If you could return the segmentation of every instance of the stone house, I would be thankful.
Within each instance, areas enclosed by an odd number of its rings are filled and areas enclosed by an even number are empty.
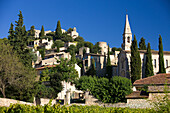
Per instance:
[[[143,103],[143,106],[151,106],[150,103],[150,102],[157,101],[160,99],[162,99],[165,95],[166,94],[167,94],[169,99],[170,99],[170,92],[169,94],[170,88],[170,74],[162,73],[164,74],[159,74],[145,78],[138,80],[136,80],[133,84],[133,92],[129,95],[126,96],[127,100],[127,104],[132,104],[136,105],[137,104],[142,105]],[[147,92],[141,89],[145,88],[149,90]]]

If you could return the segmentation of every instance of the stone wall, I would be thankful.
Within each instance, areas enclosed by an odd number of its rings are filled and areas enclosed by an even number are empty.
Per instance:
[[[21,104],[32,105],[30,106],[35,105],[35,103],[31,103],[17,100],[4,98],[0,98],[0,106],[4,106],[9,107],[11,103],[12,104],[17,104],[15,103]]]
[[[44,98],[40,98],[40,105],[44,106],[44,105],[49,103],[50,99]],[[55,99],[52,100],[52,105],[56,104],[57,103]]]
[[[127,102],[126,107],[135,108],[149,108],[153,107],[148,99],[127,99]]]

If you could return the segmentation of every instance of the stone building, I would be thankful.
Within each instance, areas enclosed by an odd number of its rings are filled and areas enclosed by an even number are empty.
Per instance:
[[[131,52],[130,48],[132,41],[132,34],[128,18],[128,15],[126,15],[126,21],[124,30],[123,37],[122,49],[118,57],[118,75],[124,77],[130,78],[130,62]],[[156,74],[159,70],[159,56],[158,51],[153,50],[151,51],[152,55],[152,59],[153,67],[154,74]],[[146,50],[139,50],[140,54],[142,69],[141,78],[143,78],[145,73],[144,71],[144,67],[146,60],[146,55],[145,57]],[[164,63],[166,68],[166,72],[169,73],[170,59],[170,51],[164,51]]]
[[[169,94],[170,88],[170,74],[156,74],[158,75],[151,76],[143,79],[137,80],[133,83],[134,88],[133,89],[134,91],[130,94],[126,96],[127,100],[127,104],[130,104],[134,106],[149,107],[153,107],[150,102],[158,102],[164,98],[166,94],[167,96],[167,98],[170,99],[170,92]],[[148,91],[144,91],[142,90],[143,88],[148,89]]]

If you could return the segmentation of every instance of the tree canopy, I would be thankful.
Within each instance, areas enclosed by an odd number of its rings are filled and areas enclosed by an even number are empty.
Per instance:
[[[3,95],[3,97],[7,97],[6,96],[7,89],[12,87],[13,91],[13,93],[16,93],[14,89],[17,89],[17,98],[21,100],[26,100],[27,96],[28,90],[33,88],[34,87],[35,77],[36,74],[34,70],[30,70],[29,68],[24,66],[18,57],[16,53],[15,51],[14,53],[12,46],[8,45],[10,44],[5,44],[2,40],[0,43],[0,78],[0,90]],[[13,94],[9,94],[7,95],[11,95]]]

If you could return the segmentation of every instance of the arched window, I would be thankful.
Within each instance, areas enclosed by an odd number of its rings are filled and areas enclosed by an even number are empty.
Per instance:
[[[128,35],[127,40],[127,42],[130,43],[130,37]]]

